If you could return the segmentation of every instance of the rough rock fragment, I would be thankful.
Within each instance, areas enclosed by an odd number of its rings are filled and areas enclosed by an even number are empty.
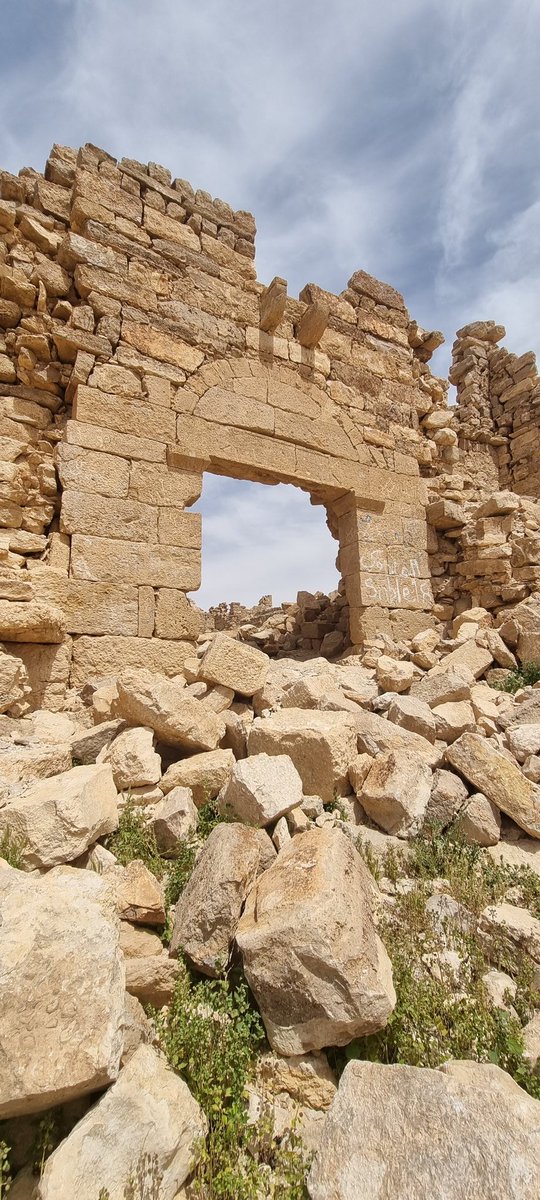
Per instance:
[[[47,1160],[39,1190],[39,1200],[57,1200],[61,1197],[75,1197],[79,1200],[96,1200],[103,1188],[112,1200],[124,1200],[131,1176],[143,1178],[144,1195],[152,1185],[152,1162],[161,1200],[173,1200],[191,1171],[206,1130],[206,1121],[199,1106],[180,1077],[171,1070],[162,1055],[150,1045],[141,1045],[123,1068],[117,1081],[75,1127]]]
[[[220,794],[219,801],[220,811],[231,814],[247,824],[259,827],[265,827],[300,805],[302,798],[302,780],[289,756],[262,753],[252,755],[236,764],[228,782]]]
[[[160,783],[161,790],[166,794],[178,786],[191,789],[194,804],[199,808],[214,798],[226,783],[234,767],[235,757],[231,749],[217,750],[194,755],[171,764],[163,776]]]
[[[106,763],[89,766],[81,766],[37,783],[21,794],[10,796],[0,808],[0,834],[8,829],[22,842],[23,861],[27,865],[45,867],[68,862],[76,858],[89,848],[98,838],[115,830],[118,824],[117,794],[110,767]]]
[[[311,1200],[423,1200],[429,1196],[436,1200],[492,1200],[495,1196],[510,1200],[536,1200],[540,1183],[539,1102],[527,1095],[511,1077],[494,1065],[469,1062],[448,1062],[440,1070],[354,1061],[347,1064],[325,1123],[320,1144],[308,1178],[308,1192]]]
[[[251,696],[264,684],[269,669],[269,657],[260,650],[239,642],[220,632],[213,639],[201,660],[199,667],[199,678],[215,684],[221,684],[242,695]]]
[[[525,777],[520,769],[491,744],[489,740],[477,734],[465,733],[447,749],[446,759],[498,808],[509,816],[532,837],[540,838],[540,789]]]
[[[365,865],[349,839],[339,829],[329,826],[297,835],[259,879],[250,893],[237,932],[237,942],[241,952],[246,976],[259,1005],[272,1049],[286,1056],[300,1054],[329,1045],[345,1045],[355,1037],[384,1027],[395,1003],[391,965],[383,945],[375,931],[371,909],[371,881]]]
[[[425,762],[411,751],[395,750],[378,756],[358,792],[358,798],[362,806],[371,818],[388,833],[404,838],[413,836],[419,832],[424,822],[432,785],[432,772]]]
[[[184,687],[175,681],[144,669],[123,671],[118,678],[118,699],[116,703],[116,713],[132,724],[147,726],[154,730],[159,740],[167,745],[178,746],[193,750],[214,750],[224,734],[225,725],[221,718],[184,691]]]
[[[57,869],[42,877],[28,875],[0,863],[0,1077],[0,1118],[41,1111],[80,1095],[97,1090],[116,1078],[120,1062],[125,981],[122,955],[118,943],[118,924],[108,907],[106,885],[97,874],[72,868]]]
[[[193,801],[190,789],[185,787],[174,787],[164,799],[157,804],[152,817],[152,825],[160,853],[166,855],[174,855],[179,840],[184,840],[194,833],[197,827],[198,811]]]
[[[181,950],[202,973],[212,976],[218,975],[227,962],[230,948],[246,895],[254,882],[258,871],[261,851],[257,831],[242,825],[222,823],[213,829],[205,844],[194,869],[176,905],[170,951],[173,956]]]
[[[348,713],[326,712],[297,709],[286,709],[267,718],[259,718],[254,721],[248,736],[248,754],[289,755],[302,780],[303,789],[306,794],[319,794],[325,802],[332,801],[336,792],[343,796],[349,791],[348,768],[357,755],[357,742],[355,718]]]
[[[148,728],[135,727],[120,733],[104,753],[101,760],[110,764],[115,784],[119,791],[158,783],[161,776],[161,758],[154,748],[154,734],[152,729]]]

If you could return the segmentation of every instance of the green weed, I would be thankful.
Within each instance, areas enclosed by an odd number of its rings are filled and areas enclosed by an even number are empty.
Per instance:
[[[19,869],[23,868],[25,843],[24,839],[12,833],[8,827],[5,831],[0,839],[0,858],[4,859],[10,866]]]

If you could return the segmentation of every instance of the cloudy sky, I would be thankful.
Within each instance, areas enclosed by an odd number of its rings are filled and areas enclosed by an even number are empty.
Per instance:
[[[0,92],[0,166],[16,172],[25,164],[42,169],[53,141],[76,146],[91,140],[115,155],[162,162],[176,175],[256,215],[258,278],[267,283],[275,274],[286,277],[293,296],[310,280],[339,293],[355,269],[363,268],[402,290],[412,315],[429,328],[442,328],[450,346],[456,328],[470,319],[492,318],[507,325],[507,345],[518,353],[539,346],[540,246],[540,5],[534,0],[272,0],[60,0],[2,0]],[[292,598],[298,587],[335,587],[335,546],[323,525],[324,512],[295,489],[263,488],[209,478],[200,505],[206,515],[202,604],[233,598],[253,601],[269,590],[279,599]],[[448,346],[438,353],[437,370],[447,370]]]

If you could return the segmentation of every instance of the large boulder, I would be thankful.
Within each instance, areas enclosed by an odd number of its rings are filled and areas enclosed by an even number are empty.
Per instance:
[[[336,793],[343,796],[349,791],[348,770],[357,753],[357,736],[354,716],[348,713],[315,711],[291,708],[278,712],[267,718],[259,718],[254,721],[248,736],[248,754],[288,755],[299,773],[305,795],[317,794],[326,802],[332,801]]]
[[[412,837],[420,831],[424,822],[432,788],[432,773],[425,761],[411,750],[395,750],[378,756],[364,781],[357,789],[358,799],[369,817],[388,833],[404,838]]]
[[[208,837],[194,869],[176,905],[170,949],[171,956],[182,951],[201,973],[216,977],[227,963],[231,945],[246,896],[253,884],[259,869],[261,850],[258,831],[239,824],[223,824],[216,825]]]
[[[296,836],[252,888],[236,934],[248,982],[257,999],[272,1049],[288,1057],[330,1045],[345,1045],[356,1037],[384,1027],[395,1003],[391,964],[384,947],[375,930],[371,907],[372,881],[362,859],[347,836],[340,829],[328,826]]]
[[[540,788],[525,777],[521,770],[485,738],[475,733],[465,733],[446,750],[446,758],[477,790],[481,792],[498,808],[505,813],[530,836],[540,839]]]
[[[103,1189],[109,1200],[125,1200],[126,1195],[159,1196],[159,1200],[173,1200],[196,1162],[206,1130],[206,1122],[202,1111],[184,1082],[168,1066],[164,1058],[152,1046],[141,1044],[123,1068],[116,1082],[89,1111],[47,1160],[38,1190],[38,1200],[58,1200],[71,1197],[81,1200],[97,1200]]]
[[[187,692],[183,684],[145,669],[132,669],[121,672],[117,682],[118,698],[115,703],[116,715],[123,717],[131,724],[146,726],[152,729],[161,743],[191,750],[212,750],[217,747],[225,731],[223,719]]]
[[[212,640],[199,665],[199,678],[208,682],[223,685],[244,696],[251,696],[263,686],[268,672],[270,659],[262,651],[237,641],[223,633],[218,633]]]
[[[429,1200],[536,1200],[540,1192],[540,1103],[526,1094],[504,1071],[494,1065],[471,1062],[448,1062],[440,1070],[354,1061],[347,1064],[324,1126],[321,1141],[308,1177],[308,1192],[311,1200]]]
[[[125,986],[123,957],[119,949],[118,921],[111,915],[106,884],[96,873],[72,868],[57,869],[42,877],[28,875],[2,864],[0,872],[0,1118],[40,1111],[103,1087],[116,1078],[120,1063]]]
[[[118,824],[117,794],[110,765],[105,764],[75,767],[68,771],[37,783],[21,794],[9,796],[0,809],[0,835],[7,829],[21,841],[23,860],[26,866],[48,867],[68,862],[83,854],[98,838],[114,831]]]
[[[161,776],[161,758],[154,748],[154,734],[151,728],[134,727],[119,734],[104,752],[101,760],[110,763],[116,788],[120,791],[158,783]]]
[[[7,713],[14,717],[19,717],[28,710],[29,704],[27,699],[31,693],[31,688],[26,667],[20,658],[7,652],[4,648],[0,645],[0,713]]]
[[[219,797],[220,811],[233,815],[247,824],[259,827],[265,827],[300,805],[302,800],[302,779],[288,755],[270,755],[263,753],[252,755],[236,764],[229,780]]]

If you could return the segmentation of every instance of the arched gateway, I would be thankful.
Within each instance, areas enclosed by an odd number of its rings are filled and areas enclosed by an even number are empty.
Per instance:
[[[308,284],[297,301],[288,297],[285,281],[276,279],[266,288],[255,279],[253,219],[171,177],[163,168],[114,159],[90,146],[76,153],[55,146],[44,175],[0,176],[7,253],[0,269],[2,294],[14,307],[6,342],[4,420],[32,435],[15,456],[18,468],[31,463],[34,473],[33,513],[15,503],[7,551],[27,556],[29,594],[0,604],[0,638],[17,644],[35,680],[51,690],[56,672],[75,683],[131,662],[177,671],[190,650],[190,610],[184,595],[200,586],[201,517],[188,509],[201,492],[203,471],[263,482],[296,484],[326,508],[330,529],[339,542],[338,565],[346,587],[353,644],[377,628],[409,636],[431,623],[432,596],[427,555],[426,492],[419,468],[432,454],[418,418],[444,401],[444,393],[410,344],[412,324],[399,293],[359,271],[339,297]],[[179,613],[172,639],[159,613]],[[52,618],[50,607],[62,610],[62,620]]]

